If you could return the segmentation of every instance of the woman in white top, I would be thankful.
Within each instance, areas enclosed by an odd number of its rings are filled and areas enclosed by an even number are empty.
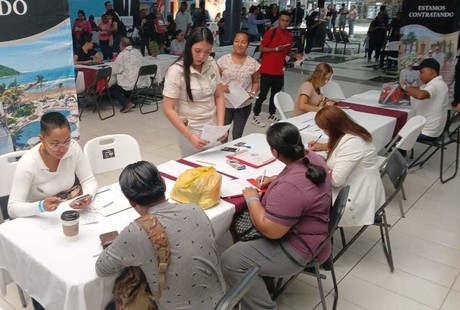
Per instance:
[[[375,211],[385,202],[385,193],[378,166],[377,157],[370,133],[361,126],[357,124],[340,108],[333,106],[326,106],[315,115],[315,123],[329,136],[328,144],[309,142],[310,150],[328,150],[327,163],[332,177],[333,195],[334,200],[344,185],[350,185],[350,192],[344,214],[339,225],[343,227],[369,225],[374,223]]]
[[[229,83],[233,82],[238,84],[252,97],[238,105],[232,104],[226,97],[225,104],[225,126],[233,122],[232,139],[239,139],[243,134],[244,128],[251,111],[251,104],[259,89],[259,72],[260,64],[254,59],[246,54],[249,44],[249,37],[248,33],[240,31],[235,34],[233,42],[233,52],[225,55],[217,60],[221,74],[222,81],[224,84],[224,92],[229,93]]]
[[[175,55],[182,55],[183,52],[185,48],[186,41],[184,32],[181,30],[177,30],[175,33],[175,39],[171,42],[170,46],[171,52],[170,50],[170,54]]]
[[[335,103],[333,100],[329,99],[322,94],[320,88],[326,85],[332,77],[333,73],[332,67],[327,63],[323,62],[318,64],[315,69],[311,76],[301,85],[297,93],[293,115],[295,116],[300,115],[304,113],[311,112],[316,112],[326,105],[334,105]]]
[[[213,35],[207,28],[199,27],[193,30],[187,40],[184,52],[180,58],[169,68],[166,75],[163,93],[163,112],[179,133],[178,142],[183,157],[191,155],[204,149],[210,142],[200,138],[203,127],[208,124],[221,126],[224,124],[225,104],[221,83],[221,79],[216,61],[210,55],[213,44]],[[220,138],[220,140],[226,139],[227,134]]]
[[[12,188],[9,199],[8,208],[9,215],[13,218],[30,216],[39,214],[43,212],[54,212],[63,200],[56,194],[68,191],[75,183],[77,177],[81,185],[83,194],[90,194],[89,198],[79,202],[70,204],[71,208],[78,209],[85,208],[91,201],[97,190],[97,183],[89,164],[78,143],[71,139],[70,126],[65,116],[58,112],[50,112],[43,115],[40,121],[41,132],[39,136],[41,143],[30,150],[19,160],[14,176]]]

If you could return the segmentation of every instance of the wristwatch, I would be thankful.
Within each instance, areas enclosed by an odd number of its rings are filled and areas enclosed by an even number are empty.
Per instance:
[[[408,86],[407,84],[404,84],[402,87],[402,88],[405,92]]]

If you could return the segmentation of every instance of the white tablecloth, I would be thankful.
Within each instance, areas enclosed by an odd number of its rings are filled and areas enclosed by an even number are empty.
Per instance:
[[[116,214],[106,217],[98,215],[99,222],[94,224],[80,225],[80,231],[78,240],[71,242],[67,241],[63,234],[59,217],[63,210],[69,207],[60,207],[58,212],[44,213],[33,217],[16,219],[0,225],[0,291],[5,295],[5,286],[13,280],[19,284],[28,294],[35,298],[48,310],[86,310],[102,309],[112,299],[112,290],[115,277],[100,278],[96,274],[95,269],[96,255],[102,251],[100,246],[99,235],[103,233],[115,230],[121,231],[125,227],[139,215],[131,208]],[[222,200],[218,205],[205,211],[212,223],[216,238],[220,237],[229,228],[234,212],[233,205]],[[167,193],[172,189],[174,181],[166,179]],[[115,190],[120,189],[117,183],[109,187]],[[123,203],[129,204],[126,199]],[[159,169],[163,170],[160,164]]]
[[[391,141],[396,123],[396,118],[359,112],[349,109],[344,109],[345,112],[359,124],[365,128],[371,133],[375,147],[377,152],[385,147],[385,145]],[[315,125],[314,118],[317,113],[311,112],[287,119],[286,121],[296,125],[300,130],[304,144],[307,145],[308,141],[315,140],[321,136],[320,142],[327,142],[328,138],[324,132]],[[308,129],[304,127],[309,126]]]
[[[346,102],[364,105],[395,110],[408,113],[408,119],[415,116],[415,108],[417,105],[417,100],[411,99],[412,106],[408,107],[393,107],[386,105],[379,104],[378,101],[380,94],[380,90],[370,90],[363,93],[354,95],[342,101]]]

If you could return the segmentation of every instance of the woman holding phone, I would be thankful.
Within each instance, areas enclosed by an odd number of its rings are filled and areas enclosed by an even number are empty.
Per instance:
[[[77,142],[71,139],[71,132],[69,123],[64,115],[58,112],[50,112],[43,115],[40,121],[41,134],[39,136],[41,143],[31,149],[19,160],[14,177],[8,205],[8,212],[11,218],[34,216],[44,212],[52,212],[56,210],[61,202],[68,198],[65,193],[72,189],[78,177],[82,190],[78,190],[78,194],[88,194],[87,199],[78,199],[69,204],[74,209],[83,209],[89,205],[97,190],[97,183],[87,160]]]

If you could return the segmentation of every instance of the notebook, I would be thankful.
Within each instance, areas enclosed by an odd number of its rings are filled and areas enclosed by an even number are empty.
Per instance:
[[[228,155],[227,158],[233,159],[238,161],[246,165],[254,168],[258,168],[264,166],[273,162],[277,159],[271,155],[269,155],[261,154],[251,150],[242,150],[237,152],[232,155]]]

